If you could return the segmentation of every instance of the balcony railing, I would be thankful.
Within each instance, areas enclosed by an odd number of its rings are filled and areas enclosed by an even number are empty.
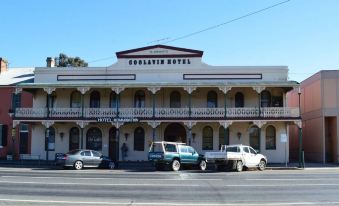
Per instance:
[[[17,108],[15,114],[15,118],[47,118],[49,114],[49,118],[85,118],[90,119],[106,117],[117,117],[117,112],[115,108],[84,108],[82,113],[82,108],[50,108],[48,113],[46,108]],[[270,107],[260,108],[260,112],[258,107],[245,107],[243,108],[227,108],[226,115],[227,118],[254,118],[258,117],[265,118],[294,118],[299,117],[299,108],[281,107]],[[191,116],[189,112],[189,108],[155,108],[154,113],[155,118],[173,119],[178,118],[178,119],[189,118],[205,119],[222,118],[226,117],[224,108],[191,108]],[[134,118],[149,119],[153,117],[153,108],[119,108],[119,118]]]

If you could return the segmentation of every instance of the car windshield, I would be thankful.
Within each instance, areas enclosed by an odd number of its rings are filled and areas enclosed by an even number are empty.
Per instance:
[[[160,143],[153,143],[150,149],[150,152],[163,152],[162,144]]]

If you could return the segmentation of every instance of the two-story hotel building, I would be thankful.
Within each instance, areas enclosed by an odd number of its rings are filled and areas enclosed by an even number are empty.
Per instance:
[[[296,81],[288,81],[288,68],[284,66],[211,66],[202,62],[202,51],[160,45],[156,45],[116,53],[118,62],[108,67],[96,67],[76,68],[72,67],[56,68],[52,58],[47,58],[47,67],[39,67],[35,69],[35,82],[22,84],[17,87],[17,92],[27,91],[33,94],[33,108],[16,108],[14,126],[23,123],[32,124],[31,153],[50,159],[54,159],[54,154],[80,148],[85,148],[98,150],[116,160],[146,160],[150,142],[163,140],[186,142],[202,153],[206,151],[217,150],[221,144],[243,144],[250,145],[268,157],[268,162],[285,162],[288,157],[288,124],[300,124],[299,108],[287,108],[286,93],[300,86]],[[121,149],[124,142],[128,148],[127,156],[122,158]]]

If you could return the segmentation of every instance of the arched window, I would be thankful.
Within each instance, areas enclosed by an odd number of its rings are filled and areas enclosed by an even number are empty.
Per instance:
[[[249,131],[249,134],[250,146],[256,150],[260,150],[259,139],[260,138],[259,135],[259,128],[256,126],[252,126]]]
[[[266,149],[269,150],[275,150],[276,148],[276,132],[275,127],[270,125],[266,129]]]
[[[173,108],[180,108],[181,106],[181,96],[179,92],[177,91],[173,91],[172,93],[171,91],[170,98],[170,107]]]
[[[144,151],[145,135],[144,129],[141,127],[137,127],[134,131],[134,151]]]
[[[202,149],[205,150],[213,150],[213,129],[209,126],[207,126],[203,128],[203,136]]]
[[[100,129],[95,127],[91,127],[87,132],[86,137],[86,148],[89,149],[100,151],[102,150],[102,133]]]
[[[79,149],[79,128],[75,127],[74,127],[70,129],[69,136],[69,151],[77,149]]]
[[[135,108],[141,108],[145,107],[145,95],[144,91],[140,90],[139,90],[135,93],[134,100],[134,104]]]
[[[117,106],[117,94],[115,92],[111,92],[110,95],[110,105],[109,103],[110,107],[111,108],[116,108]]]
[[[74,91],[71,93],[70,100],[70,107],[73,108],[80,108],[81,106],[81,93],[78,91]]]
[[[244,96],[241,92],[237,92],[235,95],[235,107],[244,107]]]
[[[90,108],[100,108],[100,93],[97,91],[93,91],[92,93],[91,91],[90,98]]]
[[[271,105],[271,95],[269,91],[265,90],[261,92],[261,107],[270,107]]]
[[[218,107],[218,100],[217,93],[214,91],[209,91],[207,95],[207,107],[210,108],[214,108]]]
[[[220,146],[223,145],[229,145],[229,128],[226,129],[226,137],[225,135],[225,131],[224,127],[220,126],[222,127],[219,127],[219,148],[217,149],[220,149]],[[225,140],[225,136],[226,138],[226,143]]]
[[[48,151],[46,150],[50,151],[54,151],[55,149],[55,129],[54,127],[50,127],[46,129],[46,131],[45,138],[46,136],[45,143],[45,150]]]

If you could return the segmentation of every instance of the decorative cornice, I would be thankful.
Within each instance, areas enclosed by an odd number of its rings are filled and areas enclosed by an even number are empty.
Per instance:
[[[219,121],[219,124],[225,128],[227,128],[232,125],[233,121]]]
[[[183,87],[185,91],[186,91],[190,94],[197,89],[195,88],[197,87],[190,86],[186,86],[184,87]]]
[[[46,92],[48,93],[46,94],[52,94],[52,92],[53,92],[57,89],[54,87],[46,87],[42,89]]]
[[[265,87],[263,86],[255,86],[253,87],[252,87],[259,95],[264,89],[265,91]]]
[[[90,90],[90,88],[88,87],[78,87],[77,89],[80,93],[84,95],[86,92]]]
[[[190,129],[194,126],[195,126],[197,122],[195,121],[185,121],[187,122],[183,122],[185,126],[186,126]]]
[[[147,124],[151,126],[153,129],[159,126],[161,123],[160,121],[148,121]]]
[[[116,94],[120,94],[121,92],[125,90],[125,88],[123,87],[113,87],[110,89],[116,93]]]
[[[17,120],[13,120],[12,127],[13,128],[14,128],[21,123],[20,122],[20,121]]]
[[[83,121],[77,121],[76,123],[79,127],[83,129],[84,128],[90,123]]]
[[[225,86],[223,87],[218,87],[220,91],[221,90],[224,94],[228,94],[226,93],[232,89],[233,88],[229,86]]]
[[[299,127],[297,128],[302,128],[302,121],[300,120],[295,120],[294,123],[295,124]]]
[[[19,87],[16,87],[15,90],[15,94],[21,93],[23,89]]]
[[[124,122],[120,122],[116,121],[117,122],[111,122],[112,126],[113,126],[118,129],[124,124]]]
[[[260,128],[263,128],[261,127],[267,123],[268,122],[264,121],[253,121],[253,125],[254,124]]]
[[[43,126],[44,124],[45,128],[48,128],[54,124],[54,121],[47,120],[45,121],[40,122],[42,123]]]
[[[156,92],[157,92],[162,88],[160,87],[149,87],[146,89],[150,91],[151,92],[153,93],[151,94],[156,94]]]

